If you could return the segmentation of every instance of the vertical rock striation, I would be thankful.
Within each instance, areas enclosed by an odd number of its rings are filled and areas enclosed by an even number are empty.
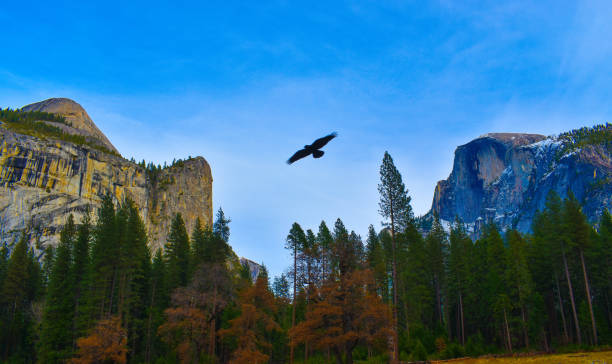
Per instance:
[[[69,214],[73,214],[77,221],[88,212],[95,221],[95,210],[100,204],[102,197],[109,193],[117,204],[130,197],[139,207],[149,235],[150,246],[154,251],[165,243],[172,217],[177,212],[182,214],[189,230],[193,228],[196,218],[200,218],[205,225],[212,226],[212,176],[210,167],[204,158],[199,157],[186,160],[161,170],[155,181],[142,167],[123,158],[89,147],[58,140],[46,139],[17,133],[0,125],[0,241],[12,243],[24,229],[43,245],[58,243],[60,230]],[[97,128],[81,107],[82,112],[75,112],[75,118],[84,118],[85,126],[66,117],[71,123],[71,127],[85,132],[102,143],[110,150],[116,150]],[[69,105],[69,112],[74,113],[76,102],[65,99],[56,102],[44,101],[48,105]],[[56,109],[35,106],[30,109],[51,112]]]
[[[585,213],[592,222],[596,221],[605,208],[612,208],[612,163],[609,149],[604,145],[586,145],[571,152],[563,148],[563,142],[558,138],[532,134],[496,133],[482,136],[456,149],[453,169],[448,179],[438,182],[435,190],[431,211],[425,216],[424,221],[430,221],[432,214],[437,212],[447,227],[458,217],[464,222],[476,238],[487,221],[496,222],[502,229],[515,228],[523,232],[530,232],[531,222],[537,210],[543,209],[548,194],[552,189],[564,198],[571,190],[583,204]]]

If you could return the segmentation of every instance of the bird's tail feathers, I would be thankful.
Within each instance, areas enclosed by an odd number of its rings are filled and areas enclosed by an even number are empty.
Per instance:
[[[313,150],[313,158],[321,158],[324,154],[324,152],[319,150],[315,150],[314,152]]]

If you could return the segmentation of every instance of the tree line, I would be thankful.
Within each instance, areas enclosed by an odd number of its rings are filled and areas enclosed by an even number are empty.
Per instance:
[[[551,192],[544,210],[536,214],[530,235],[513,230],[502,232],[491,222],[477,241],[472,241],[463,223],[457,219],[447,232],[436,215],[428,233],[421,233],[410,204],[411,198],[390,155],[386,152],[380,169],[379,211],[385,222],[379,232],[371,225],[365,240],[337,219],[331,227],[323,220],[314,231],[293,223],[284,245],[293,258],[286,272],[270,281],[265,266],[253,282],[248,267],[240,264],[229,246],[229,220],[220,208],[212,228],[197,222],[189,233],[180,214],[174,216],[164,249],[151,252],[138,207],[129,200],[116,207],[110,196],[103,199],[94,224],[87,213],[79,223],[69,217],[61,233],[59,244],[40,253],[30,245],[26,233],[9,249],[5,243],[0,249],[0,358],[3,362],[78,363],[323,363],[384,362],[396,360],[418,360],[530,350],[566,350],[612,344],[612,219],[606,210],[595,225],[590,225],[571,191],[564,199]]]
[[[23,111],[19,109],[14,110],[9,108],[4,109],[0,108],[0,125],[19,133],[29,135],[43,139],[50,138],[61,140],[79,145],[85,145],[91,148],[116,156],[121,157],[118,153],[103,146],[82,135],[68,133],[56,126],[45,122],[52,122],[72,126],[64,117],[58,114],[39,111]]]
[[[522,351],[570,350],[612,344],[612,219],[608,211],[603,211],[600,220],[591,226],[582,212],[581,205],[570,191],[563,200],[553,191],[548,196],[545,209],[535,216],[531,233],[523,234],[515,230],[502,231],[491,221],[480,238],[473,242],[465,225],[457,218],[446,231],[438,216],[434,215],[432,226],[426,234],[422,232],[410,205],[411,199],[391,156],[386,152],[380,170],[380,214],[386,220],[379,232],[371,225],[364,245],[355,233],[349,233],[349,241],[354,241],[359,260],[351,265],[368,274],[368,286],[387,308],[387,340],[376,345],[365,336],[361,336],[355,347],[342,342],[345,353],[338,362],[351,362],[351,356],[370,361],[443,359],[456,357]],[[323,221],[316,234],[294,223],[286,240],[295,261],[287,273],[273,282],[277,295],[292,293],[290,341],[291,351],[290,361],[305,362],[310,357],[327,357],[335,335],[324,330],[303,331],[331,321],[318,315],[318,308],[325,300],[325,288],[330,280],[338,281],[327,273],[336,267],[334,260],[337,255],[333,242],[340,233],[331,233]],[[352,301],[347,300],[337,306],[348,310]],[[348,337],[358,338],[362,330],[354,329]],[[336,329],[345,327],[345,323],[336,325]],[[353,347],[355,356],[348,352]]]

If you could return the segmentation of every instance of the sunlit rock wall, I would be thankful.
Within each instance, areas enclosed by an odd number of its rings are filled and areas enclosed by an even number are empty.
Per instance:
[[[89,148],[55,140],[45,140],[12,132],[0,127],[0,239],[11,244],[24,229],[43,245],[58,242],[60,229],[69,214],[73,214],[78,222],[88,210],[95,221],[95,211],[104,195],[110,194],[117,204],[129,197],[138,205],[149,235],[150,246],[155,249],[163,245],[174,213],[181,212],[190,232],[198,216],[206,224],[212,224],[212,176],[208,163],[200,157],[186,161],[179,165],[162,170],[157,184],[149,181],[143,168],[122,158]]]

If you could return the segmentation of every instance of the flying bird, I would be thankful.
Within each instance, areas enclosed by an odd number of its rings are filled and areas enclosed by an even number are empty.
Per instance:
[[[287,160],[287,164],[292,164],[298,160],[308,156],[312,154],[314,158],[321,158],[324,154],[324,152],[320,150],[323,147],[330,141],[337,136],[336,131],[324,137],[320,138],[316,140],[310,145],[305,145],[303,149],[299,150],[292,156]]]

